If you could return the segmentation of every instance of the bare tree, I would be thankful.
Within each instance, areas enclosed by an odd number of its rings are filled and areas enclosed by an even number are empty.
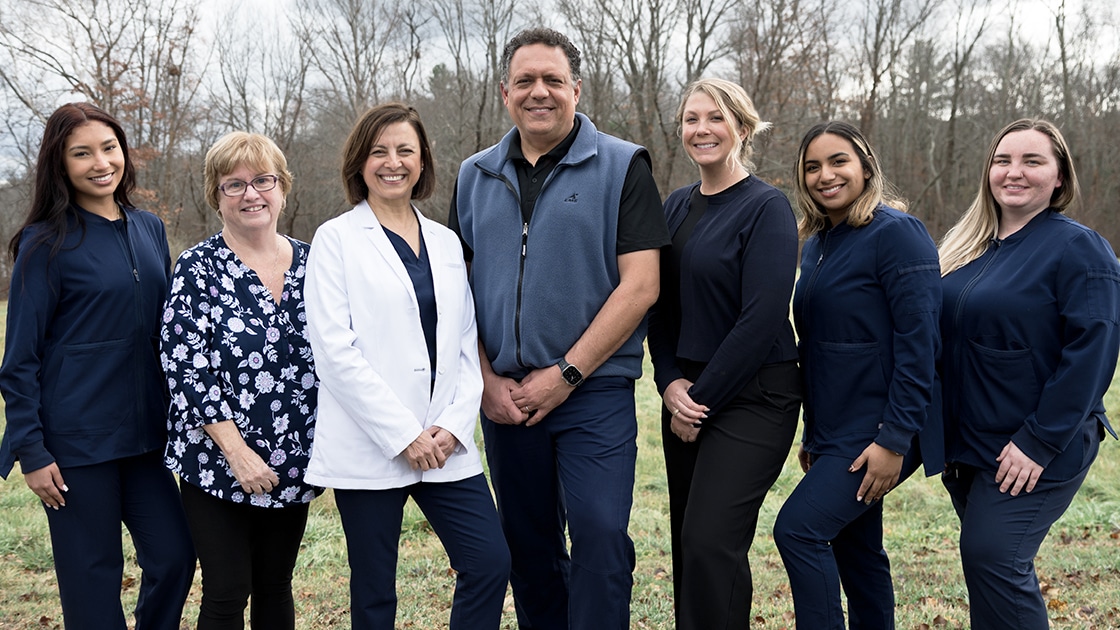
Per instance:
[[[615,57],[618,61],[621,85],[625,86],[626,99],[616,101],[618,109],[607,121],[599,122],[608,131],[628,138],[647,147],[654,156],[654,174],[661,187],[672,181],[675,158],[681,149],[675,135],[674,115],[677,98],[673,93],[669,65],[673,49],[671,39],[676,29],[680,11],[680,0],[560,0],[559,10],[566,20],[577,27],[586,16],[594,16],[606,25],[600,32],[614,37],[607,42],[597,41],[591,48],[613,45]]]
[[[859,23],[861,40],[859,51],[860,71],[864,89],[864,96],[860,114],[860,127],[868,137],[874,137],[874,128],[882,89],[907,46],[932,15],[937,5],[937,0],[865,0],[864,13]]]
[[[368,107],[379,100],[389,74],[385,69],[399,41],[403,20],[401,5],[390,0],[296,0],[296,17],[299,36],[308,47],[325,88],[325,102],[335,103],[339,108],[338,112],[348,124]]]
[[[685,68],[684,83],[688,84],[704,76],[714,62],[730,53],[730,47],[726,33],[733,9],[740,4],[734,0],[681,0],[681,9],[685,17],[685,41],[684,58]]]
[[[133,158],[140,167],[136,200],[164,215],[177,205],[181,189],[176,164],[184,142],[201,114],[193,105],[199,88],[199,52],[194,44],[198,13],[189,0],[95,0],[79,3],[62,0],[10,0],[0,32],[0,47],[12,62],[0,70],[0,78],[12,98],[26,109],[26,120],[43,120],[61,100],[88,100],[96,103],[120,119],[129,137]]]

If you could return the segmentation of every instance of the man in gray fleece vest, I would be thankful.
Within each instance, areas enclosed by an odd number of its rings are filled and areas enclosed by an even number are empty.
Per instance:
[[[448,222],[462,237],[476,303],[485,390],[482,405],[482,425],[497,502],[513,563],[511,577],[520,628],[537,630],[628,629],[634,552],[627,530],[632,499],[637,432],[633,382],[641,375],[643,316],[656,299],[659,285],[659,248],[670,242],[646,149],[597,131],[590,119],[575,111],[581,91],[579,50],[563,35],[548,29],[529,29],[516,35],[504,49],[501,95],[515,127],[496,145],[468,158],[461,166]],[[565,525],[572,540],[571,557],[565,541]]]

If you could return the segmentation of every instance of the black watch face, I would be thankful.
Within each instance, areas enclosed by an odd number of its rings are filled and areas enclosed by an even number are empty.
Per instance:
[[[579,371],[575,366],[570,365],[563,371],[562,375],[567,383],[571,385],[577,385],[582,380],[582,376]]]

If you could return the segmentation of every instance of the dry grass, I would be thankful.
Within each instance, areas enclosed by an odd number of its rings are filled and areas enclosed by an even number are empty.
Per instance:
[[[1054,628],[1119,628],[1120,624],[1120,488],[1120,444],[1106,442],[1083,490],[1042,547],[1037,562]],[[887,547],[891,554],[896,584],[899,629],[968,628],[967,598],[957,558],[957,523],[948,500],[937,479],[913,478],[888,498],[886,505]],[[658,401],[649,378],[639,383],[639,457],[631,531],[637,550],[631,628],[671,628],[671,587],[667,501],[658,427]],[[61,627],[45,520],[40,506],[16,472],[0,488],[0,630]],[[314,504],[298,565],[295,584],[299,628],[348,628],[348,574],[344,538],[330,492]],[[398,628],[446,629],[454,580],[441,546],[418,510],[410,504],[405,516],[398,573]],[[764,506],[752,558],[755,579],[754,628],[793,628],[792,603],[784,571],[769,534],[776,512],[801,475],[791,454],[782,475]],[[134,604],[140,575],[130,549],[123,588],[126,607]],[[182,628],[193,627],[200,593],[196,578]],[[508,598],[502,628],[516,628],[512,600]],[[1120,407],[1120,386],[1115,385],[1106,402],[1111,410]]]

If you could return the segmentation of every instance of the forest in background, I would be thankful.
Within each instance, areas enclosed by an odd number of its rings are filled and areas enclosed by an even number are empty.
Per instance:
[[[220,229],[218,218],[203,200],[202,161],[206,147],[229,130],[246,130],[268,134],[285,151],[296,180],[280,230],[309,241],[319,223],[347,209],[338,173],[341,145],[357,116],[373,103],[401,99],[420,110],[433,144],[440,181],[435,197],[419,205],[429,215],[443,220],[460,160],[496,142],[511,126],[498,92],[499,58],[505,42],[523,27],[545,25],[565,32],[584,53],[580,109],[601,129],[649,147],[662,196],[698,177],[679,144],[674,115],[683,86],[701,76],[719,76],[742,84],[773,129],[756,139],[756,174],[788,191],[798,142],[808,126],[825,119],[845,119],[861,127],[881,153],[886,173],[937,239],[955,221],[977,191],[986,145],[999,128],[1018,117],[1045,117],[1057,122],[1070,142],[1083,187],[1083,203],[1074,216],[1120,245],[1120,25],[1108,0],[547,0],[532,5],[514,0],[241,0],[6,0],[0,7],[0,236],[5,244],[26,214],[30,178],[44,119],[62,102],[95,101],[122,121],[140,170],[136,204],[158,213],[166,222],[173,253]],[[5,287],[10,261],[0,260],[0,279]]]

